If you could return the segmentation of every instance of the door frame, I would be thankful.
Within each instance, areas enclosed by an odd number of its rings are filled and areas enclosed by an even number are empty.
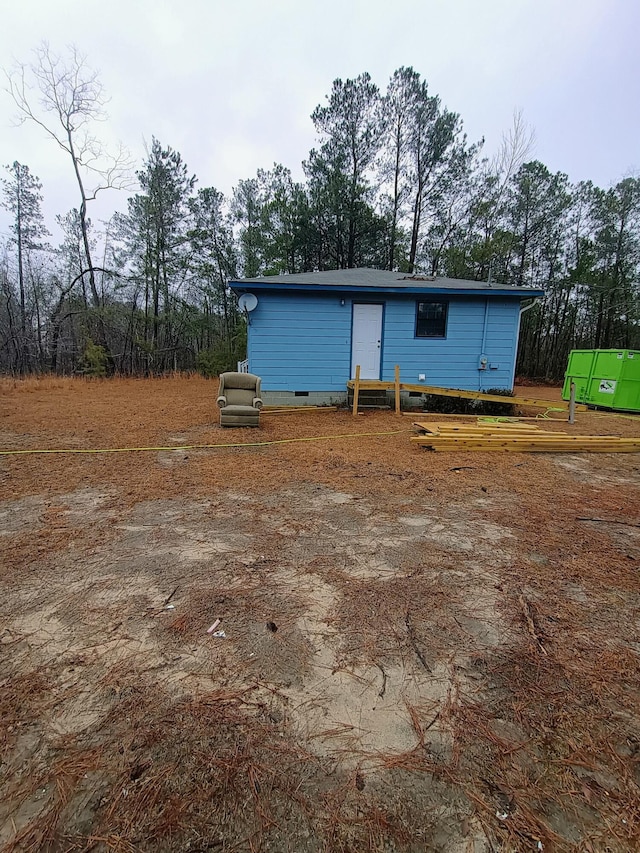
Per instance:
[[[380,356],[378,376],[378,381],[381,379],[384,353],[386,304],[386,301],[378,299],[378,300],[373,299],[371,300],[352,300],[350,346],[350,358],[349,379],[354,379],[355,366],[353,362],[353,337],[354,315],[354,309],[356,305],[378,305],[382,306],[381,321],[381,333]]]

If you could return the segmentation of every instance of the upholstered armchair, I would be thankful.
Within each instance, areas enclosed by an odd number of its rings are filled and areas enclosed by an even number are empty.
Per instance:
[[[259,418],[260,410],[263,404],[260,398],[260,377],[250,373],[227,372],[220,375],[219,394],[217,401],[220,411],[220,425],[226,427],[259,426]]]

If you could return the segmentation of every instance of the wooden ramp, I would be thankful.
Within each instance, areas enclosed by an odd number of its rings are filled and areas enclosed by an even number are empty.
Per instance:
[[[437,396],[442,396],[520,406],[548,409],[569,412],[569,403],[565,401],[493,394],[482,392],[447,388],[400,382],[400,375],[398,365],[395,369],[395,381],[390,382],[360,379],[360,366],[356,365],[355,378],[347,381],[347,386],[349,390],[353,389],[353,415],[357,413],[358,399],[361,392],[374,390],[395,391],[396,413],[400,412],[400,392],[405,391]],[[588,412],[588,407],[583,404],[575,404],[575,412]]]
[[[532,424],[513,422],[495,422],[479,421],[475,424],[428,422],[417,422],[413,424],[423,433],[412,438],[413,442],[437,452],[445,451],[556,452],[578,453],[587,452],[640,452],[640,438],[623,438],[616,436],[571,435],[563,432],[548,431]]]

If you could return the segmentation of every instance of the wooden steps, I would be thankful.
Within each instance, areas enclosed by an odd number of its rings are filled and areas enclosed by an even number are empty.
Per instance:
[[[565,452],[569,453],[594,452],[604,453],[617,452],[640,452],[640,438],[623,438],[616,436],[571,435],[563,432],[549,431],[529,423],[479,421],[475,424],[428,422],[417,422],[413,424],[423,433],[412,438],[413,442],[439,452],[447,451],[534,452]]]
[[[371,390],[360,391],[358,401],[358,405],[359,409],[391,409],[389,394],[386,390],[375,389]],[[352,409],[353,403],[355,391],[352,389],[348,389],[347,404]]]

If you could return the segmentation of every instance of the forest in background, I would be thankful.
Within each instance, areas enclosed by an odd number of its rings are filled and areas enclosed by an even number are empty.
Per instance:
[[[7,78],[18,118],[41,128],[67,155],[70,180],[77,188],[78,206],[56,217],[63,239],[53,246],[41,210],[43,187],[28,165],[16,162],[6,167],[0,200],[11,219],[10,231],[0,245],[0,371],[17,375],[40,372],[145,375],[185,369],[216,375],[246,356],[246,324],[227,282],[239,277],[356,267],[369,267],[544,288],[545,297],[523,316],[518,363],[520,376],[557,381],[562,377],[572,348],[640,348],[640,179],[629,175],[605,190],[586,180],[575,184],[531,157],[533,135],[517,113],[495,157],[484,156],[482,140],[468,141],[461,116],[447,109],[414,68],[398,68],[382,91],[365,72],[353,80],[334,80],[328,97],[310,115],[319,140],[303,162],[304,181],[295,181],[288,166],[279,164],[238,181],[229,198],[213,187],[200,187],[180,153],[155,137],[137,171],[125,150],[108,151],[95,133],[107,102],[99,79],[75,48],[62,58],[41,44],[33,64],[16,67]],[[99,225],[91,219],[91,202],[109,189],[131,192],[126,211]]]

